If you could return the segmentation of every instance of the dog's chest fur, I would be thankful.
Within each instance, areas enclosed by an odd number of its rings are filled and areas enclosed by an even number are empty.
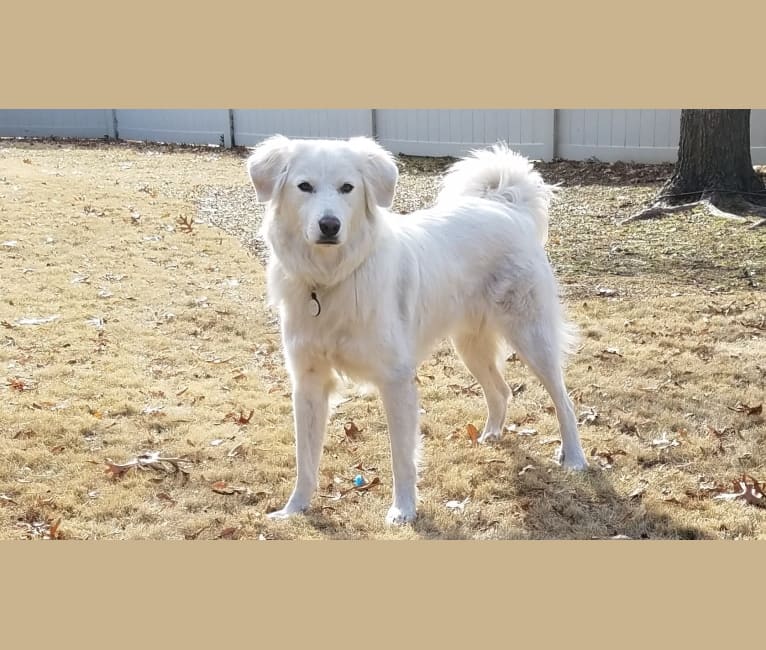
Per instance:
[[[276,272],[271,275],[272,281],[279,282],[280,310],[285,347],[291,358],[291,365],[310,365],[320,363],[358,380],[373,381],[378,374],[380,364],[390,343],[379,329],[381,322],[391,322],[377,317],[377,310],[385,307],[373,296],[365,295],[362,283],[358,283],[353,275],[334,287],[328,288],[308,286],[302,281],[280,276]]]

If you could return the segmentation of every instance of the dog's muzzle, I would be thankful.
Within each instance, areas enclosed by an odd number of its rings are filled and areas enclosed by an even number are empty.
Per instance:
[[[337,236],[341,227],[341,222],[337,217],[330,215],[325,215],[318,222],[320,233],[320,237],[317,243],[322,244],[337,244],[338,240]]]

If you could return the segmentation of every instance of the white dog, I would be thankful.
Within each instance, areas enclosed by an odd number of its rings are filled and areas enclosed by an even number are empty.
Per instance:
[[[447,173],[435,207],[406,215],[389,213],[399,173],[391,155],[367,137],[340,141],[292,140],[276,135],[256,147],[246,164],[259,201],[268,203],[262,233],[269,247],[268,286],[270,302],[279,309],[286,364],[292,381],[297,467],[296,485],[284,508],[269,515],[278,519],[306,509],[316,488],[328,412],[328,400],[338,374],[376,385],[380,392],[388,421],[393,468],[393,504],[387,514],[387,524],[410,522],[416,517],[417,473],[420,438],[415,370],[437,341],[449,336],[458,354],[483,388],[489,414],[479,442],[497,438],[502,434],[510,391],[501,372],[509,344],[540,380],[554,401],[562,438],[559,460],[564,467],[579,470],[587,467],[572,406],[561,369],[574,332],[562,315],[557,286],[543,246],[547,237],[548,207],[553,192],[525,158],[500,144],[457,162]]]

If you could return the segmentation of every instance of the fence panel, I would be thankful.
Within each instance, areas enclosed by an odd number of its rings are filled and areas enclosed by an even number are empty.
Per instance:
[[[649,162],[672,162],[676,161],[681,110],[562,110],[557,111],[556,156],[563,159],[582,160],[593,158],[608,162],[620,161]]]
[[[594,157],[603,161],[672,162],[676,160],[680,126],[680,110],[400,110],[396,109],[366,110],[216,110],[0,109],[0,137],[50,137],[102,138],[219,145],[254,145],[274,133],[307,138],[343,138],[358,135],[376,135],[383,145],[396,153],[427,156],[463,155],[470,150],[504,140],[517,150],[533,159],[550,160],[555,156],[562,159],[585,160]],[[752,109],[751,114],[751,142],[753,164],[766,164],[766,109]]]
[[[377,137],[381,144],[395,153],[428,156],[459,156],[467,153],[471,150],[495,143],[500,140],[508,142],[514,149],[534,159],[550,160],[553,154],[554,110],[423,110],[381,109],[376,111]]]
[[[51,137],[96,138],[115,137],[113,111],[108,109],[7,109],[0,111],[0,137]]]
[[[280,110],[247,110],[235,109],[232,116],[234,141],[236,145],[253,146],[273,134],[281,134],[289,137],[308,138],[346,138],[356,136],[369,136],[373,135],[372,110],[305,110],[294,109]]]
[[[120,139],[189,144],[231,146],[229,115],[228,109],[212,110],[195,109],[191,110],[179,110],[157,109],[148,110],[132,109],[117,109],[116,114],[118,135]]]

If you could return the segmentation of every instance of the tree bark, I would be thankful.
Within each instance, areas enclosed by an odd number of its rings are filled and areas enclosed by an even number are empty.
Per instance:
[[[750,147],[750,109],[712,110],[682,109],[678,157],[673,173],[650,206],[624,219],[622,223],[659,217],[669,213],[677,212],[701,206],[714,216],[745,220],[744,215],[766,218],[766,187],[753,168]],[[762,219],[752,227],[762,227],[766,219]]]
[[[662,189],[660,196],[672,204],[685,203],[698,199],[704,194],[720,193],[725,194],[746,193],[742,196],[765,191],[764,185],[753,169],[750,147],[750,110],[700,110],[684,109],[681,114],[680,137],[677,163],[672,176]]]

